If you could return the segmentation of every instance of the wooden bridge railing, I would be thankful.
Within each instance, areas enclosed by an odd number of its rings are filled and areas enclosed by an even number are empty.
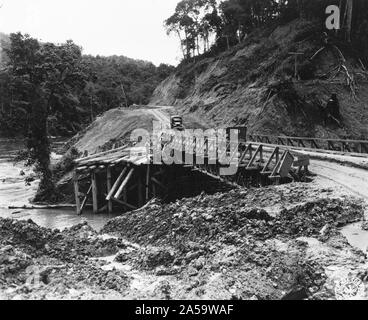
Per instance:
[[[250,134],[247,139],[252,142],[284,146],[299,148],[334,151],[344,152],[349,153],[368,154],[368,141],[364,140],[354,140],[332,139],[310,138],[298,137],[276,136],[264,135]]]

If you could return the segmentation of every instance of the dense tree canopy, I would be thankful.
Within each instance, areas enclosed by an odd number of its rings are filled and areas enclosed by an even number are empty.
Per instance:
[[[48,134],[53,135],[72,135],[89,123],[98,115],[112,108],[129,106],[133,104],[147,104],[157,85],[173,71],[173,67],[163,64],[157,67],[151,63],[127,58],[123,56],[97,57],[82,55],[81,49],[71,41],[61,45],[57,45],[49,43],[41,43],[35,39],[18,33],[8,37],[1,35],[3,51],[0,58],[0,134],[15,135],[26,135],[29,129],[29,117],[31,85],[39,84],[47,105],[47,116]]]
[[[340,5],[342,26],[338,36],[353,43],[363,55],[368,56],[367,38],[368,28],[368,2],[364,0],[225,0],[221,1],[211,0],[182,0],[177,6],[174,14],[165,21],[165,25],[169,34],[175,32],[179,37],[183,53],[183,58],[187,59],[206,52],[211,49],[217,52],[228,48],[239,43],[251,32],[256,28],[274,23],[282,24],[298,18],[316,19],[323,27],[326,17],[325,9],[330,5]],[[348,21],[352,17],[352,24]]]

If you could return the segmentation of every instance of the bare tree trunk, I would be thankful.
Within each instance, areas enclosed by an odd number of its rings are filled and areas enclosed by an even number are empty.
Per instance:
[[[183,44],[182,38],[179,30],[177,30],[177,33],[180,40],[181,49],[182,51],[183,57],[185,60],[185,50]]]
[[[186,57],[188,60],[191,56],[191,50],[189,44],[188,34],[187,30],[185,30],[185,34],[186,48]]]
[[[346,38],[348,42],[351,42],[352,21],[353,11],[353,0],[347,0],[346,7],[347,19],[346,34]]]

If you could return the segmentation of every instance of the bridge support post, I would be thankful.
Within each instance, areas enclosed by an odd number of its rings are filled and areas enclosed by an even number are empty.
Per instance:
[[[111,166],[107,167],[107,193],[108,195],[111,191],[112,187],[112,179]],[[111,214],[113,210],[113,204],[111,200],[112,199],[108,200],[108,213]]]
[[[150,193],[150,174],[151,168],[150,164],[148,164],[146,169],[146,173],[145,190],[145,201],[147,202],[149,201]]]
[[[73,177],[74,190],[75,196],[76,205],[77,215],[80,215],[81,213],[81,204],[79,196],[79,184],[78,177],[76,172],[74,172]]]
[[[143,188],[142,178],[143,178],[142,172],[139,170],[137,175],[138,177],[138,205],[139,207],[143,206],[143,195],[145,191],[145,188]]]
[[[96,214],[97,214],[99,210],[98,209],[98,196],[97,191],[98,193],[97,186],[97,182],[96,171],[93,171],[91,176],[92,190],[93,209],[93,213]]]

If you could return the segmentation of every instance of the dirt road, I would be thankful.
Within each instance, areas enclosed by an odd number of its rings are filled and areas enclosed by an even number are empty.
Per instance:
[[[324,185],[331,187],[339,188],[341,193],[362,198],[368,202],[368,169],[367,165],[368,161],[368,157],[355,157],[347,155],[332,154],[329,152],[324,153],[321,151],[317,152],[319,153],[299,150],[292,150],[293,155],[302,154],[309,155],[311,158],[310,170],[318,176],[316,183],[323,186]],[[265,149],[266,153],[271,152],[276,145],[266,145]],[[284,150],[289,149],[288,147],[277,146]],[[252,143],[253,145],[259,145],[259,143]]]
[[[170,126],[170,121],[169,114],[165,112],[166,109],[166,111],[171,108],[169,107],[157,107],[157,109],[150,109],[147,111],[157,119],[157,121],[158,121],[167,126]]]
[[[368,201],[368,170],[354,168],[336,163],[326,161],[316,160],[312,160],[310,168],[312,172],[316,174],[323,179],[328,180],[337,184],[347,190],[351,193]]]

